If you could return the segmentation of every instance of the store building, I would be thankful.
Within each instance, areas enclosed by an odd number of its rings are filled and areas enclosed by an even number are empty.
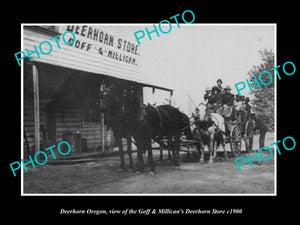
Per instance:
[[[119,25],[79,25],[35,26],[23,25],[22,30],[23,35],[22,48],[31,54],[22,61],[23,107],[23,126],[24,150],[37,151],[59,142],[65,138],[73,137],[74,143],[72,143],[75,151],[79,152],[87,150],[104,150],[106,146],[113,145],[113,133],[107,130],[104,121],[104,117],[99,108],[101,91],[104,85],[121,82],[134,87],[142,105],[143,101],[143,87],[157,88],[170,91],[169,89],[145,83],[141,73],[142,57],[141,47],[136,43],[133,34],[135,27]],[[66,31],[72,31],[76,39],[68,32],[64,37],[68,44],[63,43],[62,36]],[[37,49],[50,54],[37,54],[33,52]],[[52,46],[48,44],[39,45],[44,41],[48,41]]]

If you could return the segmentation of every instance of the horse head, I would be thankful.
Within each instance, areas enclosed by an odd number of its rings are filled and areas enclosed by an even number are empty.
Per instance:
[[[152,112],[154,109],[155,111],[154,105],[152,105],[149,103],[148,102],[146,106],[144,103],[140,111],[139,121],[141,122],[147,120],[149,120],[151,118]]]
[[[198,107],[199,111],[199,120],[203,122],[206,118],[207,112],[207,107],[204,103],[200,103]]]
[[[103,113],[108,111],[109,110],[109,106],[110,106],[113,100],[112,97],[113,99],[112,93],[112,89],[114,85],[115,84],[113,84],[108,87],[104,87],[100,97],[101,101],[100,108],[101,112],[103,112]]]

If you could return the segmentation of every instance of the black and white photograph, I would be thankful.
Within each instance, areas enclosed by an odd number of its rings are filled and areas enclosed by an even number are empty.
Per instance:
[[[298,118],[297,101],[298,92],[297,73],[297,28],[295,7],[292,3],[245,2],[237,4],[232,2],[212,2],[211,6],[200,4],[196,7],[185,7],[180,3],[166,4],[145,3],[117,2],[67,2],[67,8],[61,3],[36,4],[32,2],[8,8],[2,20],[3,71],[2,94],[2,157],[5,161],[2,172],[5,199],[3,214],[6,221],[13,221],[20,218],[22,223],[51,221],[66,224],[77,222],[115,223],[115,218],[123,223],[150,222],[153,217],[155,223],[176,221],[201,223],[218,219],[223,223],[248,221],[262,223],[283,218],[292,219],[298,215],[296,207],[298,158],[296,142]]]
[[[275,85],[277,78],[274,70],[276,51],[276,24],[175,24],[165,22],[158,25],[146,24],[22,24],[22,39],[24,52],[18,53],[18,63],[22,65],[23,101],[22,123],[23,157],[26,166],[22,169],[22,195],[59,195],[63,194],[100,195],[276,195],[276,151],[271,144],[275,142]],[[270,73],[259,77],[265,70]]]

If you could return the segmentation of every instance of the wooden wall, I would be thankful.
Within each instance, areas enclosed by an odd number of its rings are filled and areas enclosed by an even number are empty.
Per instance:
[[[70,131],[70,132],[74,132],[78,131],[82,134],[82,138],[86,139],[89,150],[94,150],[101,149],[100,146],[102,145],[101,140],[101,124],[97,123],[87,123],[83,124],[81,119],[82,115],[81,109],[80,105],[71,105],[62,109],[56,109],[56,143],[62,141],[63,133]],[[28,142],[31,150],[34,143],[34,129],[33,106],[32,102],[24,104],[24,128],[27,136]],[[47,129],[47,113],[46,109],[47,101],[40,101],[40,125]],[[113,146],[114,142],[113,133],[108,132],[105,126],[105,145],[107,145],[107,139],[111,139],[111,143]],[[112,135],[108,138],[107,136],[108,134]]]
[[[94,73],[103,74],[114,77],[143,83],[144,79],[141,73],[141,66],[142,62],[141,55],[141,46],[137,44],[133,33],[139,28],[137,26],[105,25],[61,25],[57,26],[57,30],[62,34],[68,30],[72,30],[75,35],[75,40],[74,44],[70,45],[65,44],[61,37],[57,39],[61,49],[58,48],[55,39],[49,40],[59,34],[40,32],[36,27],[23,25],[23,52],[27,49],[31,52],[35,51],[34,46],[37,47],[40,57],[36,54],[31,55],[33,61],[47,63],[63,67]],[[39,44],[44,41],[48,41],[52,47],[52,52],[46,55],[42,54],[39,49]],[[99,41],[100,32],[113,38],[113,44],[108,44],[103,41]],[[98,34],[96,38],[87,37],[88,31],[82,32],[84,30],[88,30],[93,29],[93,37],[94,35],[94,30]],[[123,56],[131,57],[135,59],[134,63],[129,63],[123,60]],[[50,48],[48,44],[43,44],[41,47],[44,52],[49,52]],[[67,41],[74,37],[68,33],[63,37]],[[137,51],[131,51],[131,47],[127,52],[128,43],[135,48],[137,48]],[[99,53],[99,49],[101,49],[102,54]]]
[[[101,139],[102,131],[100,122],[92,122],[88,123],[83,121],[83,116],[82,105],[84,100],[80,100],[80,98],[74,94],[75,90],[79,89],[80,86],[82,90],[78,92],[90,97],[92,95],[87,93],[93,91],[88,87],[84,86],[82,82],[84,80],[91,80],[90,83],[94,81],[94,79],[99,77],[99,75],[94,75],[57,67],[39,63],[37,65],[39,73],[40,105],[40,126],[46,129],[50,137],[50,128],[47,126],[54,126],[55,132],[54,144],[62,141],[63,133],[68,132],[78,132],[82,134],[82,138],[86,139],[89,150],[101,149],[102,141]],[[24,71],[23,118],[24,129],[26,133],[29,146],[30,146],[31,151],[34,145],[34,114],[33,105],[32,82],[32,72],[30,64],[26,64]],[[107,136],[109,133],[111,142],[108,144],[113,144],[113,133],[107,131],[105,126],[105,145],[107,145]],[[49,123],[50,114],[48,110],[51,110],[54,118],[53,121],[54,125]],[[73,88],[69,88],[65,85],[71,85]],[[74,82],[79,84],[75,86]]]
[[[55,142],[62,141],[62,134],[67,131],[76,132],[77,130],[82,134],[82,138],[86,138],[89,149],[95,149],[101,147],[101,125],[98,123],[83,123],[82,114],[82,99],[79,99],[75,92],[79,89],[82,80],[87,79],[92,75],[110,77],[142,83],[145,83],[141,73],[141,66],[142,62],[141,53],[141,47],[137,45],[133,35],[136,30],[139,30],[137,26],[107,25],[58,25],[54,30],[59,32],[57,33],[50,31],[45,32],[46,26],[42,29],[38,28],[44,26],[32,26],[22,25],[22,51],[35,51],[34,46],[38,49],[40,58],[36,53],[31,55],[33,63],[38,64],[39,74],[40,112],[40,126],[47,128],[49,125],[49,104],[53,104],[55,117],[54,121],[55,125]],[[31,149],[34,144],[34,125],[32,87],[32,75],[31,66],[27,62],[31,62],[26,54],[26,58],[22,62],[24,66],[24,100],[23,115],[24,127],[29,143]],[[59,49],[53,37],[63,33],[70,29],[76,36],[76,42],[70,46],[64,43],[61,36],[57,40],[62,49]],[[42,54],[39,48],[40,43],[45,41],[51,42],[52,48],[52,52],[46,55]],[[100,39],[101,32],[111,40],[108,43]],[[44,43],[41,48],[45,53],[50,50],[48,44]],[[123,57],[130,57],[135,59],[133,64],[125,61]],[[72,36],[67,34],[64,39],[69,41]],[[94,39],[94,32],[98,32],[98,36]],[[89,31],[93,31],[93,36],[87,34]],[[112,143],[113,143],[113,134],[110,132]],[[88,87],[82,90],[90,91]],[[129,42],[131,47],[127,48]]]

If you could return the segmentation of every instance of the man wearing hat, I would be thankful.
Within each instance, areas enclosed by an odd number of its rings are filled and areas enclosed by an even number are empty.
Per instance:
[[[214,111],[218,108],[217,107],[221,102],[221,97],[219,93],[220,91],[218,87],[217,86],[213,86],[211,90],[212,93],[211,94],[209,98],[208,97],[207,106],[209,111],[210,109],[210,112],[216,112]]]
[[[249,116],[251,112],[251,108],[252,108],[250,104],[249,105],[250,100],[249,97],[246,97],[245,100],[245,109],[248,113]]]
[[[219,79],[215,82],[217,83],[217,87],[219,88],[221,94],[225,93],[224,92],[224,88],[223,90],[222,83],[223,83],[221,79]]]
[[[236,93],[233,105],[233,112],[234,120],[241,120],[241,112],[243,109],[243,103],[241,99],[241,95],[240,97],[238,93],[237,95]]]
[[[225,94],[225,90],[222,86],[222,82],[223,83],[221,79],[219,79],[215,82],[217,83],[217,87],[219,90],[218,95],[220,96],[218,96],[221,101],[219,102],[222,103],[223,95]],[[221,110],[221,108],[218,109]]]
[[[211,88],[209,87],[206,88],[206,93],[204,95],[204,100],[207,104],[209,97],[210,99],[211,93]]]
[[[224,89],[225,93],[222,96],[221,101],[222,107],[223,105],[221,112],[220,110],[220,114],[224,117],[225,121],[225,126],[227,129],[228,130],[230,129],[229,125],[230,124],[233,109],[234,95],[230,92],[231,90],[230,86],[228,84]]]
[[[223,106],[232,106],[234,101],[234,95],[231,93],[231,89],[229,85],[227,85],[224,89],[225,92],[222,97],[222,102]]]
[[[267,122],[267,121],[263,119],[259,116],[257,116],[252,110],[251,113],[251,118],[253,122],[254,120],[254,129],[252,134],[254,134],[257,129],[259,132],[259,145],[260,149],[264,147],[265,145],[265,135],[268,129]],[[252,141],[253,143],[253,140]]]

